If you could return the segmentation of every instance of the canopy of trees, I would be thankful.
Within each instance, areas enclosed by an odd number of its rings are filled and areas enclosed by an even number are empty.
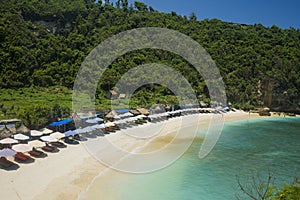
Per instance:
[[[14,89],[35,86],[41,87],[62,86],[72,89],[75,78],[82,62],[92,49],[109,37],[126,30],[142,27],[162,27],[176,30],[191,37],[204,47],[210,54],[219,68],[225,84],[228,101],[238,105],[249,106],[298,107],[300,84],[300,31],[293,28],[283,30],[276,26],[266,27],[260,24],[250,25],[237,24],[225,22],[216,19],[197,21],[194,12],[189,17],[177,15],[174,11],[168,14],[155,11],[152,7],[137,1],[133,5],[129,5],[127,0],[119,0],[114,5],[109,1],[73,0],[29,0],[25,1],[3,0],[0,7],[0,89]],[[154,62],[167,64],[182,73],[189,81],[200,99],[209,98],[206,86],[199,74],[182,58],[169,52],[152,50],[141,50],[119,57],[105,73],[104,78],[99,81],[98,99],[104,98],[106,94],[126,71],[141,64]],[[146,99],[148,95],[148,89],[139,90],[137,99]],[[157,86],[157,91],[164,92],[165,90]]]

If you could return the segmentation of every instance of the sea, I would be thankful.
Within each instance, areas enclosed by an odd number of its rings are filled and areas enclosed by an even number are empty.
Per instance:
[[[291,183],[294,179],[300,175],[300,117],[273,117],[269,118],[250,119],[226,123],[219,140],[213,150],[207,157],[200,159],[198,155],[202,140],[200,139],[195,141],[184,155],[173,164],[161,170],[146,174],[134,175],[136,174],[117,175],[109,180],[98,183],[99,187],[102,191],[95,199],[150,200],[215,200],[250,199],[241,192],[238,182],[244,187],[249,190],[254,189],[251,185],[258,185],[267,182],[270,175],[272,177],[271,184],[278,187],[282,187],[286,183]],[[202,129],[198,131],[197,137],[202,139],[207,130]]]

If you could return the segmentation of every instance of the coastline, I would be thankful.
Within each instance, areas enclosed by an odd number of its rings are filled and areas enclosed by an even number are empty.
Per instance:
[[[110,169],[92,157],[88,152],[84,145],[80,144],[75,146],[68,145],[68,147],[60,150],[60,152],[50,154],[45,158],[39,158],[35,159],[35,163],[29,164],[20,164],[20,169],[13,171],[0,171],[1,176],[2,196],[9,197],[9,199],[69,199],[77,199],[79,196],[88,198],[91,190],[93,191],[93,184],[100,177],[105,180],[113,179],[115,171]],[[176,118],[166,121],[166,129],[162,136],[152,141],[143,140],[136,143],[136,140],[128,139],[126,135],[115,133],[105,136],[123,148],[130,151],[141,148],[147,151],[151,151],[159,145],[163,145],[171,141],[173,137],[169,137],[169,133],[176,128],[179,118]],[[243,120],[251,118],[265,118],[253,113],[248,113],[241,111],[236,112],[231,112],[224,114],[224,123],[235,121]],[[199,124],[192,123],[187,126],[198,126],[198,129],[206,129],[211,119],[211,114],[199,114],[201,115]],[[148,131],[156,125],[150,123],[142,126],[146,126]],[[181,117],[192,121],[195,115]],[[131,131],[145,127],[134,127],[126,131]],[[102,140],[98,137],[87,140]],[[110,199],[102,193],[103,199]],[[103,152],[110,156],[111,151]],[[97,196],[97,190],[95,194]]]

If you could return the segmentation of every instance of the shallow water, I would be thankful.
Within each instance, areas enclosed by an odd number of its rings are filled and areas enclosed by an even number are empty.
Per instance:
[[[197,138],[187,152],[177,161],[172,165],[162,170],[153,173],[140,175],[125,174],[114,172],[113,176],[109,180],[105,179],[96,181],[97,186],[100,194],[88,195],[94,199],[116,199],[129,200],[152,199],[173,200],[230,199],[235,199],[236,195],[239,191],[237,183],[236,175],[239,175],[243,183],[253,172],[256,176],[259,171],[259,178],[263,180],[267,179],[268,169],[276,179],[274,184],[280,186],[285,182],[289,183],[300,171],[300,118],[267,118],[265,119],[252,119],[229,123],[225,125],[219,141],[211,153],[205,159],[199,159],[198,154],[201,144],[203,135],[206,130],[200,130]],[[101,193],[105,193],[103,198]]]

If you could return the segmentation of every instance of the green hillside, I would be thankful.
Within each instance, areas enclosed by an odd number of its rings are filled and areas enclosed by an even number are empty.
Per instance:
[[[130,6],[126,0],[122,0],[115,3],[85,0],[29,0],[25,1],[13,0],[1,0],[0,7],[0,104],[13,115],[17,115],[20,111],[15,108],[23,109],[27,105],[22,105],[22,98],[14,101],[5,94],[31,90],[38,92],[50,87],[48,96],[56,96],[55,88],[69,88],[69,99],[71,99],[71,92],[76,75],[81,64],[90,51],[102,41],[114,35],[123,31],[141,27],[162,27],[176,30],[191,37],[204,47],[210,54],[219,68],[225,84],[228,101],[241,107],[268,106],[275,109],[286,110],[299,110],[300,95],[300,31],[293,28],[285,30],[275,26],[265,27],[260,24],[248,25],[223,22],[217,19],[197,21],[196,16],[181,16],[174,13],[163,13],[155,11],[152,7],[140,2]],[[182,73],[190,82],[200,100],[209,101],[207,89],[202,79],[190,65],[180,57],[169,52],[144,49],[127,54],[117,59],[105,73],[99,84],[96,102],[99,108],[104,107],[109,103],[106,99],[107,93],[127,70],[144,63],[162,63],[167,64]],[[154,103],[170,104],[176,102],[169,90],[161,86],[145,86],[136,92],[131,102],[135,106],[139,105],[148,106]],[[58,99],[48,105],[60,104],[61,100]],[[70,108],[71,102],[63,104]],[[153,95],[153,91],[160,93]]]

